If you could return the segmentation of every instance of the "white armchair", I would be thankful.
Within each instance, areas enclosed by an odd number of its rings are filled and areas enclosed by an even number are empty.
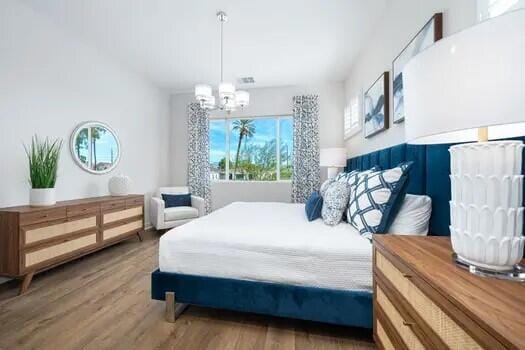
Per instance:
[[[190,192],[187,186],[180,186],[178,187],[161,187],[154,195],[151,199],[150,214],[152,225],[158,230],[168,229],[179,226],[199,217],[204,216],[205,212],[205,206],[204,199],[200,197],[192,195],[191,198],[191,207],[179,207],[165,208],[165,203],[162,198],[162,194],[186,194]]]

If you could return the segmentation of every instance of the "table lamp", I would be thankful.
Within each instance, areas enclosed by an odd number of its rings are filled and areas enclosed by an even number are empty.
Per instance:
[[[518,262],[522,259],[525,240],[523,236],[523,201],[522,150],[524,146],[521,141],[489,141],[488,126],[525,122],[525,10],[517,10],[481,23],[443,39],[413,58],[404,68],[403,76],[406,112],[405,136],[409,143],[425,143],[469,141],[470,131],[477,129],[478,142],[453,145],[449,150],[451,158],[451,199],[450,204],[451,222],[450,229],[452,246],[458,263],[468,268],[473,273],[511,279],[524,279]]]
[[[334,177],[337,175],[338,169],[346,166],[346,148],[322,148],[320,151],[320,167],[328,167],[327,172],[328,180]]]

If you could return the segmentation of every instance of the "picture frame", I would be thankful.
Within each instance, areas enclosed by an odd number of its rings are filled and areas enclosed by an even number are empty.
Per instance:
[[[389,128],[389,72],[386,71],[376,80],[364,94],[363,99],[363,123],[364,137],[368,138],[377,134]]]
[[[404,67],[409,60],[439,40],[443,37],[443,13],[435,13],[409,42],[392,62],[392,82],[393,122],[398,123],[403,122],[405,118],[402,72]]]

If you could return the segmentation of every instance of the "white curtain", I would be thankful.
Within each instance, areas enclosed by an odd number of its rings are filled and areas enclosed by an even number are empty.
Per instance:
[[[211,209],[210,169],[209,164],[209,116],[208,111],[200,107],[199,103],[190,103],[187,110],[188,118],[188,133],[189,137],[188,144],[188,186],[192,194],[204,198],[205,202],[205,210],[208,214]]]
[[[304,203],[312,192],[318,190],[320,185],[319,144],[318,117],[319,112],[318,95],[303,95],[293,97],[293,108],[294,120],[293,124],[294,140],[293,155],[294,163],[292,181],[292,202],[297,203]]]

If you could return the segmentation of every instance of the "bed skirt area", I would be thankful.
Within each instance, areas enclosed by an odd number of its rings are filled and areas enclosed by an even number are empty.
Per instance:
[[[225,309],[328,323],[340,325],[368,328],[372,328],[373,310],[373,292],[336,290],[320,288],[222,278],[199,276],[162,272],[158,269],[152,273],[151,286],[152,299],[159,300],[165,300],[165,292],[175,292],[176,302],[215,308]]]

